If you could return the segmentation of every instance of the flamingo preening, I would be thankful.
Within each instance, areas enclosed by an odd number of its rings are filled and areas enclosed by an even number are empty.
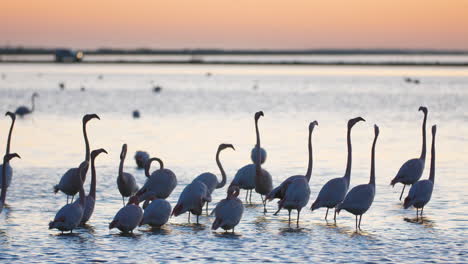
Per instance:
[[[356,231],[361,229],[360,227],[362,216],[371,206],[373,202],[375,195],[376,190],[375,187],[375,149],[377,140],[379,133],[379,127],[376,125],[374,125],[374,132],[375,134],[371,154],[371,163],[370,180],[368,184],[364,184],[358,185],[352,188],[348,193],[345,198],[343,202],[337,205],[337,214],[343,209],[355,215],[356,219]],[[359,224],[358,221],[358,215],[359,217]]]
[[[78,179],[79,173],[79,168],[70,168],[61,178],[59,184],[54,186],[54,191],[56,194],[59,190],[67,195],[67,205],[68,203],[68,196],[72,196],[72,202],[74,196],[79,190],[82,181],[84,183],[86,179],[86,174],[88,169],[87,167],[82,175],[83,179]],[[99,116],[95,114],[88,114],[83,117],[82,122],[83,135],[85,143],[85,162],[86,160],[88,165],[90,161],[90,148],[86,128],[86,124],[91,120],[96,118],[100,120]]]
[[[2,167],[2,180],[1,187],[2,187],[0,195],[0,213],[1,213],[5,204],[6,199],[6,195],[8,187],[6,183],[7,183],[6,176],[7,175],[6,170],[6,166]],[[21,158],[18,154],[14,153],[10,154],[7,154],[5,155],[3,160],[4,164],[7,164],[13,157]]]
[[[83,213],[83,216],[80,222],[81,225],[84,225],[91,217],[93,213],[95,205],[96,197],[96,186],[97,182],[96,175],[95,163],[95,159],[100,153],[104,153],[108,154],[106,150],[101,148],[102,149],[93,150],[91,153],[91,179],[90,190],[87,196],[85,196],[86,198],[86,202],[85,209]],[[73,203],[81,203],[80,198]]]
[[[21,117],[24,117],[25,115],[33,113],[33,112],[35,109],[35,98],[39,96],[39,94],[35,92],[35,93],[32,94],[31,98],[32,104],[31,109],[26,106],[20,106],[15,110],[15,114]]]
[[[203,207],[205,202],[211,202],[211,196],[207,187],[203,182],[199,181],[194,181],[186,186],[180,195],[177,203],[173,210],[171,215],[177,216],[186,212],[188,212],[188,222],[190,222],[190,213],[197,215],[197,224],[199,224],[199,217],[202,213]]]
[[[327,211],[325,217],[326,221],[329,209],[334,207],[343,201],[348,190],[350,182],[352,161],[351,129],[357,122],[361,121],[365,121],[362,117],[358,117],[349,120],[347,127],[347,149],[348,149],[346,170],[344,176],[339,178],[335,178],[328,181],[321,189],[318,196],[313,204],[312,203],[311,210],[313,211],[322,207],[327,207]],[[336,222],[336,214],[337,212],[335,207],[334,219]]]
[[[148,199],[152,202],[148,206],[144,207],[144,212],[143,217],[139,225],[144,225],[148,224],[152,227],[159,228],[163,225],[167,223],[169,218],[171,214],[172,209],[170,203],[163,199],[158,199],[153,196]]]
[[[9,187],[11,183],[13,172],[12,168],[9,163],[8,161],[7,163],[1,164],[0,167],[0,173],[1,171],[0,178],[0,185],[2,185],[3,179],[2,174],[3,176],[3,167],[5,164],[6,170],[6,186]],[[4,115],[9,116],[10,116],[11,120],[11,124],[8,136],[5,155],[9,154],[10,152],[10,148],[11,140],[14,124],[15,124],[16,116],[13,112],[8,112]]]
[[[306,206],[309,200],[310,196],[310,189],[309,184],[311,176],[313,164],[312,139],[312,134],[314,127],[318,125],[318,121],[314,121],[309,124],[308,147],[308,166],[307,171],[305,175],[299,175],[291,176],[281,183],[281,185],[272,190],[267,196],[266,198],[270,201],[276,198],[281,199],[278,203],[278,211],[273,215],[277,215],[282,208],[286,208],[289,213],[289,226],[291,221],[291,210],[296,209],[298,213],[298,215],[296,224],[299,228],[299,217],[301,209]]]
[[[223,187],[226,183],[226,174],[223,168],[219,158],[220,152],[225,149],[228,148],[235,150],[234,146],[231,144],[220,144],[216,153],[216,162],[219,168],[222,178],[221,182],[218,182],[217,176],[211,172],[207,172],[203,173],[196,177],[193,181],[201,181],[207,186],[209,194],[211,195],[215,189],[219,189]],[[206,211],[208,215],[208,201],[206,204]]]
[[[136,182],[135,177],[131,174],[123,171],[124,163],[127,151],[127,144],[123,144],[122,146],[122,150],[120,156],[120,161],[117,182],[118,189],[122,197],[123,206],[125,206],[124,196],[125,197],[130,197],[135,194],[138,190],[139,188]]]
[[[80,165],[78,169],[78,179],[81,184],[79,188],[79,196],[80,202],[67,204],[60,209],[57,213],[53,221],[49,222],[49,229],[57,229],[61,231],[68,231],[72,232],[80,223],[84,213],[86,204],[86,200],[84,191],[83,186],[83,181],[81,180],[86,172],[89,166],[88,161],[83,161]]]
[[[132,196],[129,200],[127,205],[120,209],[115,216],[113,220],[109,225],[109,229],[117,228],[122,232],[126,233],[130,232],[133,233],[133,229],[137,227],[140,224],[143,217],[143,211],[139,205],[139,200],[137,196]]]
[[[422,220],[423,210],[426,204],[430,201],[432,194],[434,186],[435,176],[435,139],[437,127],[434,124],[432,127],[432,138],[431,157],[431,161],[429,179],[425,180],[418,181],[412,185],[408,195],[404,201],[404,208],[406,209],[412,206],[416,208],[416,220],[418,220],[418,213],[420,208],[421,210],[420,215]]]
[[[239,223],[241,219],[243,214],[244,208],[242,201],[237,198],[239,194],[240,190],[238,186],[234,185],[230,185],[227,191],[227,197],[219,202],[214,209],[211,214],[215,213],[215,220],[212,225],[212,230],[216,230],[220,227],[226,231],[232,229],[232,233],[234,233],[234,229]]]
[[[404,163],[399,170],[397,174],[390,184],[393,186],[397,183],[403,183],[403,188],[399,200],[402,198],[406,185],[412,185],[418,181],[421,177],[425,166],[426,150],[426,123],[428,112],[427,107],[421,106],[418,110],[423,112],[424,116],[422,127],[422,147],[421,154],[419,158],[409,160]]]

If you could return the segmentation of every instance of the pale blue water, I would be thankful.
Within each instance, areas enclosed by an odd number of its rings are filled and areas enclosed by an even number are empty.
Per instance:
[[[433,262],[466,262],[468,225],[468,172],[466,168],[468,153],[468,68],[256,66],[158,65],[0,64],[0,111],[14,110],[18,105],[29,104],[32,92],[39,92],[35,114],[17,122],[13,136],[12,151],[20,154],[23,159],[11,161],[14,171],[12,184],[7,195],[8,208],[0,215],[0,259],[5,262],[117,262],[121,263],[152,262],[355,262],[410,263]],[[129,150],[124,170],[135,175],[140,185],[146,180],[142,170],[136,170],[133,155],[136,150],[143,149],[163,159],[166,166],[176,173],[180,183],[168,200],[174,206],[183,187],[201,172],[208,171],[218,173],[214,158],[218,143],[233,143],[237,151],[224,151],[221,158],[230,182],[237,169],[250,162],[250,151],[254,144],[253,112],[263,110],[266,114],[260,121],[262,144],[269,153],[264,166],[273,176],[275,186],[288,176],[305,173],[307,164],[307,128],[310,121],[318,120],[319,124],[314,133],[314,168],[312,173],[310,206],[323,184],[330,178],[343,176],[346,159],[346,123],[349,118],[363,116],[368,122],[357,124],[353,130],[353,165],[351,186],[367,182],[370,168],[370,149],[373,138],[373,124],[378,123],[381,132],[377,147],[377,194],[372,208],[363,216],[361,234],[354,233],[354,216],[344,212],[340,214],[336,224],[323,221],[325,210],[301,212],[301,229],[288,228],[286,210],[276,217],[271,214],[276,207],[275,201],[268,204],[268,213],[263,216],[258,195],[254,194],[256,206],[248,206],[234,236],[209,230],[214,217],[200,216],[201,226],[187,224],[187,215],[172,218],[162,230],[152,231],[145,227],[138,228],[132,236],[122,236],[116,230],[108,231],[108,224],[121,206],[116,180],[121,145],[127,142]],[[61,194],[53,195],[52,188],[68,168],[77,166],[84,157],[81,123],[82,114],[98,113],[102,120],[93,120],[87,125],[92,149],[104,147],[110,153],[97,158],[98,188],[96,209],[87,229],[77,229],[73,235],[62,235],[54,230],[48,230],[48,223],[67,199]],[[405,221],[415,217],[414,210],[404,210],[398,200],[402,185],[398,185],[393,189],[388,184],[404,161],[420,154],[422,114],[416,110],[422,104],[429,108],[428,126],[438,124],[436,182],[431,202],[426,207],[424,225]],[[7,116],[0,119],[0,150],[4,148],[10,122]],[[214,191],[213,200],[218,201],[225,197],[225,189]],[[405,83],[403,78],[408,76],[420,79],[420,85]],[[132,120],[131,111],[140,109],[142,119]],[[157,84],[163,87],[161,94],[153,94],[152,87]],[[58,82],[66,82],[65,91],[59,91]],[[427,160],[423,178],[428,178],[429,164]]]

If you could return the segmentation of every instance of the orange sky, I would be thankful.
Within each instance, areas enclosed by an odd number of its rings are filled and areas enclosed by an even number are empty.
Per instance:
[[[468,0],[165,0],[60,0],[5,0],[0,2],[0,45],[49,46],[64,46],[76,48],[116,47],[125,48],[145,47],[152,48],[277,48],[294,49],[317,48],[423,48],[446,49],[468,49]]]

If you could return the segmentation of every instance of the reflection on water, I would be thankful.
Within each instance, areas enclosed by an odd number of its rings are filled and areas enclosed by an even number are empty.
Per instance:
[[[5,73],[6,79],[0,81],[0,111],[5,112],[23,104],[28,105],[32,92],[39,92],[35,114],[16,121],[11,150],[19,153],[23,159],[13,161],[14,176],[7,195],[7,206],[0,216],[0,258],[6,262],[116,262],[120,263],[149,262],[313,262],[419,262],[423,259],[445,262],[464,262],[468,253],[465,247],[468,225],[466,210],[468,195],[465,190],[468,183],[466,161],[468,154],[468,89],[468,68],[315,67],[189,65],[112,65],[0,64],[0,73]],[[320,125],[314,133],[314,166],[310,183],[311,197],[309,205],[301,211],[300,228],[295,228],[296,212],[292,213],[290,228],[286,209],[273,217],[278,205],[274,202],[267,203],[268,213],[264,215],[259,195],[252,194],[252,205],[246,205],[243,218],[233,234],[210,230],[214,217],[204,214],[199,217],[200,225],[195,225],[195,216],[187,223],[187,214],[170,218],[168,224],[159,229],[143,226],[136,229],[133,234],[122,234],[116,230],[108,230],[108,224],[122,205],[116,182],[121,144],[127,143],[129,148],[125,168],[142,185],[146,178],[142,170],[138,170],[131,154],[138,150],[144,150],[163,159],[166,167],[174,171],[180,182],[168,200],[174,206],[183,188],[199,174],[206,171],[218,173],[214,155],[220,142],[233,143],[237,151],[222,154],[222,162],[230,182],[238,169],[250,162],[250,152],[255,143],[253,113],[262,109],[265,115],[260,124],[262,144],[269,153],[265,166],[273,176],[275,186],[289,176],[305,173],[307,164],[307,128],[310,121],[318,120]],[[104,148],[110,153],[97,159],[97,200],[94,214],[86,226],[75,230],[73,234],[64,234],[47,228],[48,223],[67,200],[63,194],[53,194],[52,188],[67,169],[78,165],[85,158],[80,119],[84,113],[98,113],[101,118],[88,124],[91,149]],[[351,187],[368,182],[374,122],[380,125],[381,131],[376,153],[377,191],[373,206],[362,218],[361,231],[355,232],[355,216],[343,212],[333,222],[333,211],[329,211],[329,221],[324,220],[325,208],[313,213],[308,209],[324,183],[332,178],[343,176],[346,163],[346,120],[358,115],[366,118],[367,122],[353,130],[353,161]],[[425,209],[422,221],[415,222],[415,209],[404,210],[398,199],[402,186],[390,187],[389,183],[403,162],[419,155],[422,115],[416,111],[421,104],[429,107],[428,124],[439,124],[436,182],[432,199]],[[8,117],[0,118],[0,149],[4,149],[9,125]],[[227,195],[224,189],[214,190],[212,208]],[[421,79],[421,85],[411,85],[404,82],[405,75]],[[137,108],[143,116],[135,121],[131,114]],[[151,92],[155,83],[164,88],[158,94]],[[62,92],[58,86],[59,81],[67,84]],[[422,178],[428,178],[427,166]],[[84,190],[90,190],[88,180]]]

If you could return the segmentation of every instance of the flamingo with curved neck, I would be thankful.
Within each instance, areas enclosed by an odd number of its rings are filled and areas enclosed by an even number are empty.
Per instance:
[[[255,191],[260,194],[265,213],[267,212],[266,207],[266,198],[264,199],[262,197],[267,195],[273,190],[272,181],[272,177],[267,171],[262,169],[261,164],[261,155],[259,150],[257,150],[257,161],[255,164]],[[258,125],[258,121],[260,117],[264,115],[262,111],[260,111],[255,114],[255,117],[256,141],[256,147],[259,149],[261,148],[260,137]]]
[[[0,197],[0,213],[1,213],[5,204],[6,199],[6,195],[8,187],[6,183],[7,182],[6,177],[6,166],[3,166],[2,169],[2,179],[1,188],[2,186]],[[3,160],[4,164],[8,163],[13,157],[21,158],[18,154],[14,153],[10,154],[7,154],[5,155]]]
[[[173,171],[164,167],[163,161],[159,158],[153,157],[148,160],[145,166],[145,174],[147,178],[146,182],[143,186],[136,194],[142,202],[144,199],[146,202],[144,205],[148,203],[151,196],[153,196],[158,199],[166,199],[170,195],[177,185],[177,178]],[[152,161],[157,161],[161,167],[150,174],[150,169]]]
[[[428,112],[427,107],[422,106],[417,110],[423,112],[424,116],[422,127],[422,146],[421,153],[419,158],[413,159],[407,161],[402,165],[394,179],[392,179],[390,185],[394,186],[397,183],[403,183],[403,188],[399,200],[402,198],[406,185],[412,185],[418,181],[421,177],[424,170],[425,165],[426,151],[426,123]]]
[[[123,171],[124,163],[127,151],[127,144],[123,144],[122,149],[120,156],[119,173],[118,172],[117,183],[119,191],[122,196],[123,207],[125,204],[124,197],[130,197],[135,194],[138,190],[139,188],[133,175],[129,173],[127,173]]]
[[[3,167],[5,164],[6,170],[6,183],[7,187],[9,187],[11,183],[13,172],[12,168],[9,163],[8,161],[7,163],[1,164],[0,167],[0,172],[2,173],[0,176],[0,186],[2,183],[3,179],[2,174],[3,176]],[[13,130],[16,118],[15,114],[11,112],[6,112],[5,116],[9,116],[11,119],[11,125],[9,131],[6,147],[6,150],[5,155],[6,155],[10,153],[10,147],[12,135]]]

